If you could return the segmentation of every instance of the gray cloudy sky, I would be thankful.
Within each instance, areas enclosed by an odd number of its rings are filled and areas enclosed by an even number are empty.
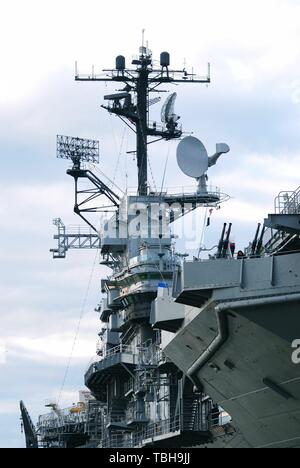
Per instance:
[[[201,139],[212,154],[216,142],[223,141],[231,145],[231,151],[210,173],[211,182],[233,197],[214,217],[212,226],[204,237],[208,247],[215,244],[223,221],[232,221],[239,247],[246,245],[254,234],[256,224],[272,209],[274,196],[281,190],[293,190],[300,184],[298,172],[300,157],[299,123],[300,115],[300,4],[294,0],[266,0],[156,1],[124,1],[12,0],[1,5],[0,40],[2,45],[0,65],[1,214],[0,351],[0,447],[19,447],[24,445],[19,429],[18,400],[24,399],[35,419],[42,410],[45,399],[58,396],[95,256],[95,252],[70,252],[65,261],[53,261],[48,249],[54,246],[52,218],[61,216],[66,224],[79,224],[72,210],[73,201],[72,182],[65,174],[66,162],[55,160],[55,135],[59,133],[99,139],[101,146],[101,168],[110,178],[114,176],[123,133],[122,124],[99,108],[106,90],[103,84],[74,83],[74,61],[78,60],[81,72],[89,71],[94,63],[96,70],[113,66],[115,55],[124,54],[129,61],[140,45],[142,28],[146,28],[146,36],[156,58],[162,50],[170,50],[173,67],[182,67],[184,62],[205,74],[207,61],[212,63],[212,85],[178,87],[177,113],[181,116],[185,129]],[[93,308],[100,298],[99,281],[107,272],[96,265],[80,333],[62,400],[62,404],[75,402],[77,389],[83,388],[83,373],[95,351],[95,344],[99,323]],[[160,187],[162,167],[169,153],[169,161],[166,186],[192,185],[192,181],[181,174],[175,163],[176,144],[164,143],[151,148],[151,162],[156,184]],[[133,137],[126,131],[115,183],[124,187],[126,166],[128,170],[128,186],[135,186],[135,162],[123,153],[133,148]],[[159,104],[153,110],[158,117]]]

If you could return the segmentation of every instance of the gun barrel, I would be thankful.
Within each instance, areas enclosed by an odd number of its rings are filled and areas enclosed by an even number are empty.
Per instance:
[[[226,256],[227,251],[229,246],[229,241],[232,227],[232,223],[230,223],[229,226],[226,237],[225,241],[223,242],[222,257],[223,258],[227,257]]]
[[[220,240],[218,246],[217,258],[221,258],[223,247],[225,233],[227,225],[227,223],[224,223],[222,232]]]
[[[259,223],[257,228],[255,237],[253,241],[252,246],[251,255],[255,255],[258,239],[259,234],[261,225],[261,223]]]
[[[263,243],[264,236],[266,229],[266,227],[264,226],[261,233],[259,240],[257,244],[255,255],[256,253],[256,255],[260,255]]]

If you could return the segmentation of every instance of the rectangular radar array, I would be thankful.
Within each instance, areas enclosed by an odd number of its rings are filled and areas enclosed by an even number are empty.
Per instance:
[[[99,162],[99,141],[95,140],[83,139],[76,137],[65,136],[61,135],[57,135],[57,158],[62,159],[78,160],[81,162],[88,162],[98,164]]]

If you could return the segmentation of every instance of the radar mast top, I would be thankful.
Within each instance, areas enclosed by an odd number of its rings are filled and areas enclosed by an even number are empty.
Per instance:
[[[76,62],[75,75],[75,81],[98,81],[123,83],[125,87],[115,93],[103,97],[109,104],[101,107],[116,115],[126,123],[136,134],[136,151],[138,171],[138,194],[144,196],[148,194],[147,172],[148,168],[148,145],[154,142],[147,139],[155,137],[157,141],[163,139],[168,140],[181,138],[182,130],[178,122],[179,118],[174,112],[175,93],[168,99],[165,106],[162,125],[157,125],[156,121],[151,124],[149,117],[149,108],[153,101],[149,97],[151,93],[166,92],[158,88],[162,84],[197,83],[210,83],[210,68],[208,64],[208,72],[206,77],[199,77],[192,73],[188,73],[186,69],[178,70],[170,70],[170,53],[162,52],[160,56],[160,67],[155,67],[153,62],[152,53],[144,44],[139,48],[139,55],[132,62],[133,68],[127,68],[125,56],[120,55],[116,57],[115,69],[104,69],[102,74],[95,74],[94,67],[92,74],[79,74]]]

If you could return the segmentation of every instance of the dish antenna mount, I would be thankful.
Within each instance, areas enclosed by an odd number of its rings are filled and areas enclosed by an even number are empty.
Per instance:
[[[179,144],[177,148],[177,162],[179,167],[184,174],[195,179],[199,182],[198,192],[207,192],[207,179],[208,181],[207,173],[208,169],[216,164],[221,155],[230,152],[230,147],[224,143],[218,143],[216,146],[216,152],[213,156],[209,157],[206,149],[202,142],[196,138],[191,136],[187,136]]]

